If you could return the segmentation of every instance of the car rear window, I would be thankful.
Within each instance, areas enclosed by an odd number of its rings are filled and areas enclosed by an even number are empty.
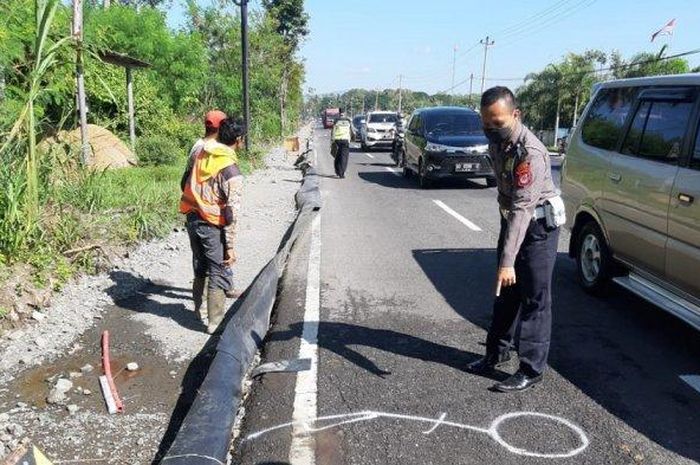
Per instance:
[[[426,115],[425,122],[425,126],[427,134],[464,134],[483,133],[483,131],[480,117],[477,114],[468,112],[447,112],[443,113],[437,113]]]
[[[396,123],[397,119],[397,115],[388,113],[389,114],[374,114],[370,115],[369,122],[372,123]]]
[[[636,96],[640,88],[610,88],[599,91],[582,126],[582,138],[585,143],[601,149],[612,150],[616,149],[617,143],[622,133],[626,119]]]
[[[676,162],[680,154],[681,146],[693,106],[693,102],[665,101],[642,101],[635,115],[623,145],[622,153],[669,162]]]

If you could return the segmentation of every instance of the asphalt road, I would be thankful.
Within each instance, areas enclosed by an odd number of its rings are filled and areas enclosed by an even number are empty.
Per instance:
[[[320,319],[318,326],[318,359],[316,395],[317,417],[332,417],[309,423],[306,443],[318,465],[527,464],[688,464],[700,461],[700,394],[678,376],[700,373],[700,334],[660,310],[619,289],[603,300],[586,295],[577,285],[574,264],[567,256],[568,234],[562,233],[555,275],[553,340],[546,380],[528,392],[498,395],[487,388],[517,368],[513,362],[492,379],[467,374],[463,367],[482,353],[491,310],[499,223],[494,190],[481,181],[448,183],[431,190],[420,190],[415,179],[394,173],[389,153],[352,151],[346,179],[334,179],[327,131],[316,130],[316,144],[324,205],[321,212]],[[315,463],[307,459],[289,459],[293,428],[285,425],[294,417],[296,374],[270,374],[258,379],[248,400],[241,438],[235,445],[234,463],[275,465]],[[289,266],[277,309],[277,316],[263,353],[263,362],[297,358],[308,292],[309,250],[315,246],[310,233],[300,243]]]

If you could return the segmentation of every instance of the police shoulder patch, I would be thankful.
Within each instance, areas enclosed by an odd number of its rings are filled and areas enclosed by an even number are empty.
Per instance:
[[[522,162],[515,168],[515,177],[516,185],[520,188],[528,187],[532,183],[533,179],[530,162]]]

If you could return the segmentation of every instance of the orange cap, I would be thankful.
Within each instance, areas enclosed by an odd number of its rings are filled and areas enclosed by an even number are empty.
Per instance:
[[[226,119],[227,115],[223,112],[218,110],[213,110],[208,112],[205,116],[205,126],[214,129],[218,129],[222,120]]]

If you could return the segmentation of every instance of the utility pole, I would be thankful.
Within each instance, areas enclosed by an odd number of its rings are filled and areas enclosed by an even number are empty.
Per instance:
[[[480,40],[480,42],[484,47],[484,54],[482,71],[481,82],[481,92],[483,95],[485,85],[486,75],[487,52],[489,47],[495,44],[495,40],[490,40],[488,35],[485,40]]]
[[[469,87],[469,95],[468,99],[471,105],[472,104],[473,106],[472,99],[473,84],[474,74],[472,73],[470,73],[470,79],[469,77],[470,82]]]
[[[399,90],[398,99],[398,113],[401,114],[402,110],[402,76],[403,75],[399,74],[399,87],[398,92]]]
[[[233,0],[234,3],[241,8],[241,31],[242,53],[242,76],[243,98],[243,102],[244,124],[249,131],[250,123],[249,81],[249,67],[248,32],[248,0]],[[246,133],[245,142],[246,151],[249,151],[250,147],[249,138]]]
[[[81,139],[81,162],[84,167],[87,163],[89,154],[89,145],[87,127],[87,115],[86,100],[82,46],[83,46],[83,7],[82,0],[73,0],[73,38],[76,42],[77,46],[76,67],[76,76],[77,90],[76,101],[79,113],[79,120]]]
[[[453,52],[452,74],[451,86],[450,101],[451,104],[453,101],[455,83],[456,61],[456,55],[458,48],[456,44],[454,45]]]
[[[375,111],[378,111],[379,109],[379,91],[377,88],[376,92],[375,101]]]

